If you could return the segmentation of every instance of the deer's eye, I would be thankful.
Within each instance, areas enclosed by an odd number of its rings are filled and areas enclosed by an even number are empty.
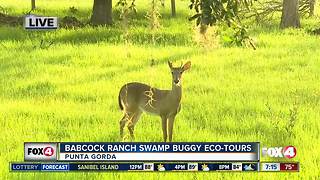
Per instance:
[[[184,73],[182,72],[181,70],[180,74]]]
[[[171,73],[173,74],[173,70]]]

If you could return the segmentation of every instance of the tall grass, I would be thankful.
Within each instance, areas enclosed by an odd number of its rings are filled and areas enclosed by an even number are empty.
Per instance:
[[[307,34],[304,29],[280,31],[276,28],[270,29],[261,26],[250,29],[259,46],[256,51],[244,48],[224,47],[213,49],[201,49],[192,39],[194,31],[192,23],[188,22],[187,1],[178,2],[177,19],[168,18],[169,8],[162,9],[162,26],[155,36],[157,42],[153,44],[147,19],[144,18],[148,4],[141,5],[140,11],[133,20],[129,30],[130,46],[126,46],[121,36],[121,26],[117,23],[111,27],[68,29],[46,32],[29,32],[20,27],[0,27],[0,124],[1,128],[0,165],[0,177],[14,179],[48,179],[77,178],[100,179],[104,178],[131,179],[143,178],[154,179],[175,179],[179,178],[198,179],[223,179],[227,178],[238,179],[298,179],[302,178],[313,179],[319,176],[319,137],[320,97],[319,80],[320,64],[319,37]],[[23,161],[23,141],[85,141],[120,142],[118,122],[122,115],[118,107],[117,100],[118,91],[125,82],[140,81],[162,89],[169,89],[171,85],[171,76],[166,63],[169,59],[178,64],[182,61],[192,60],[191,70],[184,75],[182,109],[176,120],[174,130],[174,141],[180,142],[191,141],[258,141],[264,146],[277,146],[294,145],[297,149],[297,157],[293,160],[301,162],[301,172],[297,173],[113,173],[9,173],[9,161]],[[45,14],[63,17],[69,7],[74,6],[82,12],[79,18],[85,20],[90,13],[92,1],[40,1],[36,3]],[[157,116],[143,115],[135,129],[136,141],[149,142],[162,141],[161,122]],[[10,14],[18,14],[29,9],[29,1],[0,1],[0,5],[6,8]],[[41,40],[54,42],[50,47],[43,49],[40,45]],[[316,26],[317,19],[303,21]]]

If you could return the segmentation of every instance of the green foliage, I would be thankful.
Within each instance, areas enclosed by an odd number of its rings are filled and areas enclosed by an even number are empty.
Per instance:
[[[132,13],[136,14],[137,10],[136,9],[135,0],[132,0],[130,4],[129,5],[128,0],[119,0],[116,6],[118,6],[120,9],[120,18],[123,31],[123,39],[124,39],[126,44],[128,43],[129,39],[129,17],[130,13]]]
[[[147,14],[146,17],[149,19],[150,25],[151,30],[156,30],[160,28],[160,24],[159,19],[161,16],[159,9],[159,3],[161,3],[161,1],[159,0],[152,0],[150,4],[150,9]]]
[[[246,44],[248,40],[251,45],[255,50],[255,47],[249,37],[245,28],[241,25],[240,20],[238,15],[239,13],[239,7],[242,6],[249,8],[250,5],[252,5],[252,0],[243,0],[239,1],[231,0],[191,0],[191,4],[189,6],[190,9],[194,9],[196,13],[191,17],[190,16],[189,20],[196,20],[196,25],[201,26],[200,32],[205,34],[207,26],[211,26],[219,24],[225,24],[229,27],[235,28],[235,33],[228,38],[232,44],[234,44],[238,46],[242,46]]]
[[[135,4],[135,0],[131,0],[131,3],[128,2],[128,0],[119,0],[116,5],[116,6],[121,7],[121,15],[127,14],[128,12],[132,12],[137,13],[136,5]],[[121,19],[121,16],[120,17]]]
[[[230,0],[226,0],[222,1],[218,0],[191,0],[191,3],[189,7],[190,9],[194,9],[197,13],[188,19],[192,20],[196,20],[196,24],[198,25],[202,24],[209,25],[214,25],[219,22],[225,22],[229,25],[230,25],[232,20],[236,17],[238,9],[238,1]]]
[[[7,9],[0,5],[0,13],[3,14],[8,14]]]
[[[225,33],[223,36],[223,40],[226,45],[229,45],[234,46],[232,45],[239,46],[247,47],[249,46],[253,48],[255,51],[256,47],[255,44],[254,44],[252,39],[248,36],[248,31],[245,27],[241,26],[239,26],[239,27],[231,29],[231,33]]]
[[[159,9],[159,3],[161,3],[161,0],[152,0],[150,4],[150,10],[148,11],[146,16],[149,21],[149,25],[152,33],[152,40],[154,45],[156,42],[156,38],[155,34],[157,30],[161,27],[159,19],[160,19],[161,15]]]
[[[71,8],[70,6],[68,12],[70,16],[73,16],[77,14],[79,10],[73,6]]]
[[[208,51],[198,48],[192,40],[193,29],[190,22],[186,21],[189,12],[185,1],[177,1],[178,18],[170,19],[170,9],[160,11],[163,17],[161,21],[162,27],[156,31],[156,43],[153,44],[148,20],[144,17],[150,6],[144,1],[139,0],[137,18],[133,17],[129,33],[130,39],[133,44],[129,47],[124,45],[122,36],[122,27],[117,24],[111,27],[99,27],[95,28],[88,26],[76,29],[59,29],[55,31],[26,31],[20,27],[0,26],[0,118],[1,129],[0,164],[0,179],[151,179],[294,179],[315,179],[319,178],[320,145],[318,141],[320,132],[319,114],[320,94],[319,86],[320,64],[319,37],[305,33],[303,29],[292,29],[279,32],[277,22],[271,26],[251,26],[248,30],[258,41],[259,48],[255,51],[247,49],[227,46]],[[176,119],[174,129],[174,142],[256,141],[267,147],[295,145],[299,154],[292,160],[300,162],[301,169],[299,173],[192,173],[187,172],[157,173],[119,172],[97,173],[9,173],[9,161],[23,161],[23,142],[73,141],[112,142],[119,142],[119,121],[122,115],[117,104],[117,96],[120,88],[124,83],[134,81],[143,82],[162,89],[169,89],[171,77],[166,61],[171,60],[179,65],[181,61],[191,60],[193,67],[184,75],[183,87],[182,109]],[[67,8],[74,6],[79,10],[79,18],[83,21],[87,21],[92,8],[92,1],[60,1],[39,0],[36,7],[44,10],[42,15],[65,17]],[[155,142],[162,141],[161,123],[159,117],[143,114],[135,129],[136,141],[147,142]],[[12,0],[0,0],[0,4],[4,6],[10,14],[18,15],[30,8],[30,1]],[[319,24],[317,19],[303,19],[303,23],[313,27]],[[158,58],[154,65],[150,67],[150,54]],[[54,39],[54,43],[48,48],[39,48],[43,38],[45,47]],[[132,55],[129,59],[123,52],[124,48]],[[311,147],[315,152],[310,156]],[[273,161],[264,158],[260,161]],[[299,106],[295,110],[295,101]]]

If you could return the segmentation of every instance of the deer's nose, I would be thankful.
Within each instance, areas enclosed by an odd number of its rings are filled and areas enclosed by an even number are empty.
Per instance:
[[[177,84],[179,83],[179,80],[174,80],[174,83]]]

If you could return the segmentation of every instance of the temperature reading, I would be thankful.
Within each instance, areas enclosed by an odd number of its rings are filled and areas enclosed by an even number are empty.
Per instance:
[[[188,166],[188,169],[195,169],[196,167],[196,165],[192,164]]]
[[[294,165],[292,164],[285,164],[285,169],[288,170],[292,170]]]
[[[198,163],[188,163],[187,166],[189,171],[197,171],[198,169]]]
[[[291,163],[281,163],[280,166],[281,171],[299,171],[299,166],[298,168],[299,164],[298,163],[294,163],[295,162]]]

